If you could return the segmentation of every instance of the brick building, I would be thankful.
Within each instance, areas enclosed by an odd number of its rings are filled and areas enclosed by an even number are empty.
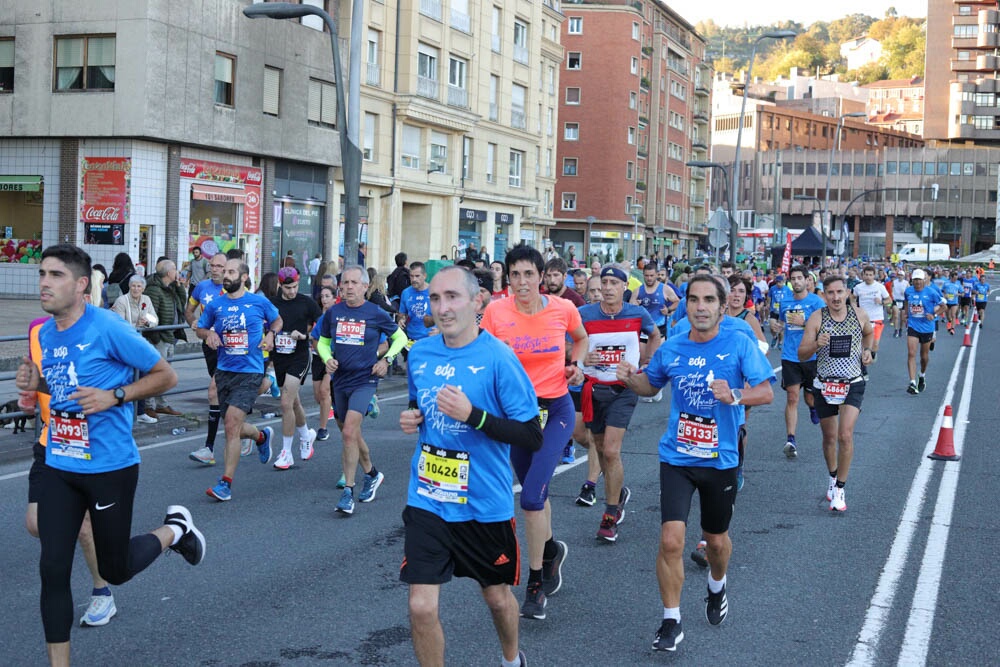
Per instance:
[[[882,128],[891,128],[919,136],[923,136],[924,110],[924,86],[923,77],[916,76],[909,79],[877,81],[863,87],[870,91],[866,108],[868,124]]]

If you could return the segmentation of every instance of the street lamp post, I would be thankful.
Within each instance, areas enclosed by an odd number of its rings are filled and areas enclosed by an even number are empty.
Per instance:
[[[777,30],[767,32],[757,37],[754,42],[749,59],[745,80],[738,125],[732,177],[730,216],[731,220],[730,237],[730,261],[736,263],[736,246],[738,238],[738,230],[736,221],[731,215],[736,210],[739,195],[740,157],[741,142],[746,106],[754,59],[757,48],[760,42],[765,39],[786,39],[796,37],[797,33],[791,30]]]
[[[642,205],[634,203],[630,206],[633,217],[634,227],[632,242],[633,251],[632,256],[632,260],[633,266],[636,266],[638,255],[638,218],[639,214],[643,209]]]
[[[826,218],[830,220],[832,226],[832,218],[829,207],[831,178],[834,152],[840,152],[840,139],[844,118],[862,117],[866,116],[865,112],[852,112],[839,115],[834,137],[828,160],[827,179],[826,185],[823,218],[821,221],[821,229],[823,240],[823,245],[822,266],[825,267],[826,263],[826,231],[825,224]],[[831,236],[833,230],[831,225]]]
[[[362,24],[363,0],[353,0],[350,54],[350,76],[348,80],[350,108],[345,111],[344,78],[338,45],[338,32],[337,25],[325,10],[311,5],[286,2],[271,2],[251,4],[243,9],[243,14],[249,18],[291,19],[311,15],[321,17],[330,32],[337,105],[337,120],[345,194],[345,214],[344,255],[346,263],[355,263],[358,251],[358,241],[362,155],[359,144],[360,74],[360,36]],[[348,110],[351,117],[350,125],[347,117]]]
[[[685,163],[686,166],[694,168],[713,169],[717,169],[721,171],[723,175],[723,196],[728,209],[728,214],[730,221],[730,226],[731,256],[735,254],[732,249],[732,235],[736,225],[732,207],[734,200],[729,197],[729,178],[727,169],[723,164],[710,161],[696,160],[692,160]],[[721,252],[719,249],[716,254],[718,263]]]

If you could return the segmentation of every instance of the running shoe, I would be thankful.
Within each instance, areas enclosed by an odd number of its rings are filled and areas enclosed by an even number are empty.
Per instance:
[[[829,483],[826,494],[826,500],[830,503],[833,499],[836,486],[836,478],[831,476]]]
[[[380,410],[377,395],[373,394],[372,398],[369,404],[367,412],[367,416],[373,419],[379,418]]]
[[[314,454],[314,449],[313,444],[318,436],[318,432],[312,429],[308,429],[307,436],[304,440],[300,438],[300,458],[303,460],[308,460],[312,458]]]
[[[150,416],[145,413],[139,413],[136,418],[138,422],[146,424],[154,424],[158,422],[158,418]]]
[[[528,663],[525,654],[523,650],[519,650],[518,655],[518,659],[519,663],[518,667],[527,667]]]
[[[346,482],[345,475],[342,473],[336,485],[336,488],[340,489],[344,489],[346,486]]]
[[[547,604],[547,600],[545,594],[542,589],[542,584],[539,582],[528,584],[525,595],[525,599],[521,607],[520,613],[521,617],[539,620],[544,620],[546,616],[545,608]]]
[[[270,381],[270,393],[273,398],[280,398],[281,394],[281,390],[278,384],[275,373],[273,368],[269,368],[266,374]]]
[[[810,419],[813,424],[816,425],[820,424],[820,418],[817,411],[815,407],[810,407],[809,409],[810,415]]]
[[[936,338],[932,338],[932,339],[929,345],[929,349],[930,351],[934,351],[935,347]]]
[[[259,459],[262,464],[266,464],[271,460],[272,450],[270,445],[273,434],[273,429],[270,427],[265,427],[259,430],[264,434],[265,438],[263,443],[258,443],[258,449]]]
[[[245,457],[249,456],[253,453],[254,441],[248,438],[242,438],[241,441],[241,457]]]
[[[364,475],[363,487],[358,497],[359,502],[372,502],[375,498],[377,491],[384,481],[384,474],[381,472],[377,472],[376,476]]]
[[[926,390],[926,380],[924,376],[920,376],[918,379],[917,388],[918,392],[922,392]]]
[[[907,388],[907,393],[914,395],[918,394],[919,390],[916,381],[911,381]]]
[[[231,498],[231,485],[220,478],[220,477],[216,485],[206,491],[207,495],[221,501],[229,501]]]
[[[784,446],[783,451],[787,458],[792,459],[797,458],[797,450],[795,442],[789,439]]]
[[[328,429],[324,428],[319,428],[316,433],[316,441],[327,441],[330,437]]]
[[[291,451],[289,450],[282,449],[273,466],[275,469],[282,470],[287,470],[294,464],[294,460]]]
[[[947,326],[948,331],[950,335],[954,336],[955,335],[955,331],[954,327],[950,322]]]
[[[206,542],[204,536],[196,527],[189,511],[186,507],[178,505],[168,506],[164,524],[178,526],[185,532],[178,541],[168,548],[180,554],[192,565],[197,565],[201,563],[204,557],[206,549]]]
[[[616,525],[620,525],[624,521],[625,515],[625,505],[629,502],[631,495],[631,491],[627,486],[623,486],[620,493],[617,513],[616,518]]]
[[[553,595],[559,591],[561,587],[561,569],[568,553],[568,547],[566,543],[562,541],[556,541],[557,553],[555,557],[547,561],[543,560],[542,575],[542,589],[546,597]]]
[[[336,507],[336,512],[350,516],[354,513],[355,505],[352,490],[345,488],[341,497],[341,498]]]
[[[92,595],[89,606],[80,620],[80,625],[95,627],[106,625],[117,612],[113,595],[109,594],[107,595]]]
[[[600,527],[597,533],[597,538],[612,543],[616,542],[618,534],[617,519],[615,516],[605,513],[602,517]]]
[[[842,487],[835,487],[834,493],[830,503],[830,510],[842,512],[847,510],[845,495],[845,489]]]
[[[719,625],[725,620],[728,614],[728,602],[726,594],[726,588],[724,584],[722,590],[718,593],[712,593],[709,588],[708,594],[705,599],[706,605],[706,615],[707,619],[711,625]]]
[[[571,464],[575,462],[575,448],[571,441],[570,443],[565,446],[563,452],[561,459],[561,464]]]
[[[743,471],[743,466],[739,465],[737,468],[737,492],[741,491],[744,486],[745,482]]]
[[[668,651],[672,652],[676,650],[678,644],[683,640],[684,636],[681,625],[681,622],[675,619],[664,619],[661,624],[654,637],[652,648],[655,651]]]
[[[587,506],[589,507],[594,505],[596,501],[596,489],[595,485],[588,483],[584,483],[582,486],[579,494],[575,501],[578,506]]]
[[[206,465],[214,465],[215,463],[214,452],[206,446],[203,447],[189,454],[189,459]]]
[[[704,540],[700,540],[697,544],[695,549],[691,552],[690,557],[692,561],[702,568],[707,568],[709,564],[707,557],[707,542]]]

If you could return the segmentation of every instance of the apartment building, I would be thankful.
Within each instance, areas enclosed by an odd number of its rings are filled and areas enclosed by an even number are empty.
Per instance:
[[[337,122],[336,79],[332,71],[330,35],[316,16],[293,20],[251,20],[241,14],[249,0],[204,0],[198,3],[164,0],[130,3],[11,0],[9,17],[0,27],[0,237],[0,292],[28,294],[35,290],[36,272],[30,265],[32,248],[62,241],[77,243],[107,267],[120,251],[149,266],[162,254],[184,261],[196,244],[208,255],[237,246],[246,250],[255,275],[274,269],[290,250],[300,267],[317,252],[331,258],[342,252],[344,195]],[[540,239],[552,221],[555,176],[542,168],[544,156],[554,153],[562,15],[557,0],[369,0],[364,3],[359,141],[364,155],[359,238],[367,244],[367,264],[386,269],[399,249],[416,258],[455,256],[471,240],[495,256],[519,238]],[[330,11],[340,29],[339,51],[347,69],[351,0],[302,0]]]
[[[924,78],[917,76],[909,79],[877,81],[863,87],[869,91],[869,98],[866,106],[867,124],[885,128],[891,128],[919,136],[923,136],[924,106]]]
[[[928,0],[925,82],[924,135],[928,140],[948,142],[970,140],[979,144],[1000,142],[1000,101],[1000,83],[997,78],[1000,73],[1000,8],[995,0]]]
[[[692,254],[705,235],[706,173],[686,168],[685,161],[708,159],[711,70],[705,59],[705,40],[695,32],[693,26],[659,0],[611,0],[565,4],[561,43],[566,53],[560,77],[558,167],[556,190],[556,227],[548,233],[554,247],[567,256],[572,245],[576,257],[597,253],[604,260],[625,257]]]

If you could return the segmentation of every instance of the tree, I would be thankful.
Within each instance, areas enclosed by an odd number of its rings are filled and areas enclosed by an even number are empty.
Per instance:
[[[856,13],[833,21],[829,24],[828,30],[829,38],[837,44],[843,43],[860,36],[864,35],[868,32],[869,28],[877,19],[860,13]]]
[[[910,24],[902,27],[886,38],[883,44],[883,60],[888,70],[888,75],[892,78],[907,78],[923,75],[926,43],[926,38],[922,27]]]
[[[847,77],[856,81],[862,85],[870,84],[876,81],[889,79],[889,71],[887,67],[880,63],[869,63],[847,73]]]
[[[736,71],[736,63],[732,58],[726,57],[722,57],[720,58],[716,58],[713,62],[713,70],[716,72],[720,72],[732,74]]]

